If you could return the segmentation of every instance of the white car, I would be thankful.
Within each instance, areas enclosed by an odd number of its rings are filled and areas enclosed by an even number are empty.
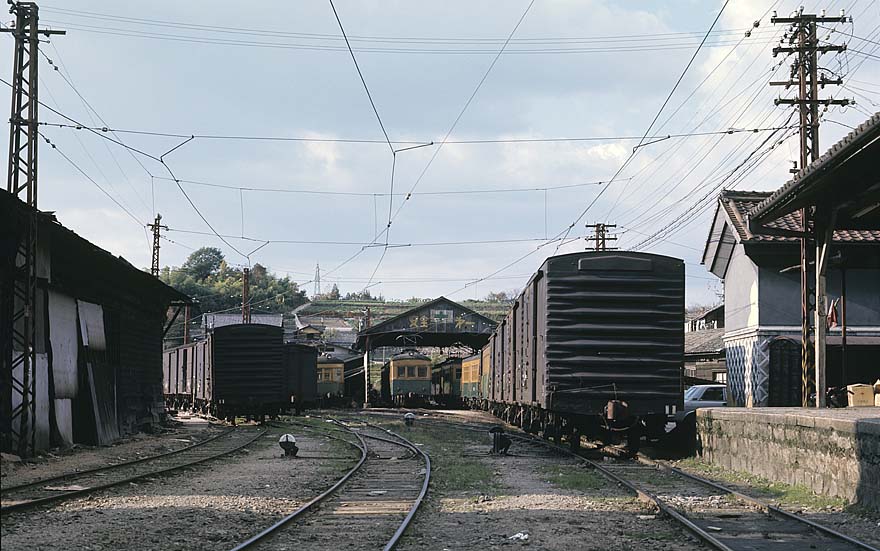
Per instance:
[[[698,408],[715,407],[722,407],[727,406],[727,399],[728,397],[726,385],[720,384],[715,385],[696,385],[687,389],[684,394],[684,413],[693,411]]]

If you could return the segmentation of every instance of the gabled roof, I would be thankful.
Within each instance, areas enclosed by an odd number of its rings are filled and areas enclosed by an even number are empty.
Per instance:
[[[493,320],[444,297],[439,297],[361,331],[358,335],[357,348],[363,350],[369,337],[370,347],[383,346],[399,346],[398,338],[411,337],[419,339],[418,346],[449,346],[460,342],[477,349],[487,342],[488,336],[497,325]]]
[[[771,196],[771,192],[726,190],[721,192],[711,227],[705,245],[701,263],[705,265],[709,271],[719,277],[724,277],[735,245],[741,243],[748,245],[759,244],[794,244],[800,242],[797,237],[753,232],[748,223],[749,217],[761,203]],[[880,230],[835,230],[833,236],[835,243],[880,243]],[[765,226],[778,230],[801,231],[802,227],[799,212],[794,212],[782,216]]]
[[[753,232],[749,227],[748,219],[760,205],[765,203],[768,198],[772,196],[771,192],[741,191],[723,191],[721,195],[719,201],[728,214],[733,226],[739,237],[739,241],[771,241],[798,242],[798,237],[774,235]],[[839,242],[880,241],[880,230],[834,230],[834,240]],[[799,212],[791,212],[765,225],[770,228],[801,232],[803,228]]]

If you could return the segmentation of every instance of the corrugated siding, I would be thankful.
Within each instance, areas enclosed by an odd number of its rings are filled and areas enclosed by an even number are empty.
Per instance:
[[[162,344],[163,314],[132,310],[124,307],[113,319],[119,321],[118,333],[120,346],[118,354],[120,370],[117,380],[117,400],[121,426],[126,432],[157,420],[156,417],[161,415],[163,372],[162,366],[163,360]]]
[[[216,328],[212,336],[213,372],[213,385],[214,401],[223,399],[225,404],[246,403],[264,404],[286,402],[286,382],[283,363],[283,329],[278,327],[254,324],[242,324]]]
[[[681,408],[681,367],[683,363],[684,283],[684,264],[678,259],[642,253],[580,253],[551,258],[545,263],[546,295],[546,380],[549,385],[544,398],[550,409],[575,413],[598,413],[608,400],[617,398],[628,402],[633,413],[663,413],[665,405],[675,404]]]

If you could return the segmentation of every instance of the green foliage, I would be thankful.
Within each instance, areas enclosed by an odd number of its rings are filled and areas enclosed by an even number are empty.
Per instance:
[[[242,279],[242,269],[228,266],[220,249],[205,247],[192,253],[180,268],[164,267],[159,279],[196,300],[193,310],[193,318],[204,313],[239,309],[241,305]],[[306,302],[305,292],[299,289],[297,284],[286,277],[280,278],[268,272],[264,266],[256,263],[250,271],[250,290],[252,313],[284,313]]]

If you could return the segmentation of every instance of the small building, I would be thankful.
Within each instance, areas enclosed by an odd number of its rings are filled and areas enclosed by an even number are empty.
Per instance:
[[[723,191],[720,196],[701,261],[709,271],[724,280],[724,344],[729,387],[735,404],[749,406],[800,406],[802,397],[800,255],[799,238],[780,232],[759,232],[749,228],[748,219],[761,203],[771,197],[771,192],[741,191]],[[827,365],[827,386],[838,386],[854,382],[873,382],[880,367],[880,229],[834,230],[831,242],[832,254],[827,273],[828,312]],[[801,226],[798,213],[787,213],[772,223],[778,228],[795,230]],[[844,347],[842,330],[844,316],[848,336]],[[876,182],[878,165],[874,157],[874,178]],[[836,146],[832,151],[843,151],[844,147]]]
[[[727,370],[725,358],[724,333],[724,328],[710,328],[696,331],[686,331],[684,346],[684,373],[685,377],[702,381],[710,381],[718,383],[727,383]]]
[[[191,302],[189,298],[163,283],[157,278],[89,242],[60,224],[52,213],[40,211],[37,215],[37,293],[35,317],[37,335],[35,343],[36,361],[32,375],[35,382],[34,450],[40,450],[77,443],[108,444],[122,435],[150,427],[165,418],[162,388],[162,352],[169,305]],[[0,311],[0,334],[4,340],[1,348],[12,353],[11,330],[21,331],[12,318],[11,289],[21,229],[34,210],[6,191],[0,191],[0,295],[5,305]],[[2,406],[4,437],[20,419],[9,414],[21,404],[20,395],[9,390],[11,373],[6,367],[9,357],[4,359]]]
[[[692,331],[699,331],[707,329],[715,329],[724,328],[724,304],[720,304],[696,315],[689,316],[685,323],[684,329],[686,333]]]

